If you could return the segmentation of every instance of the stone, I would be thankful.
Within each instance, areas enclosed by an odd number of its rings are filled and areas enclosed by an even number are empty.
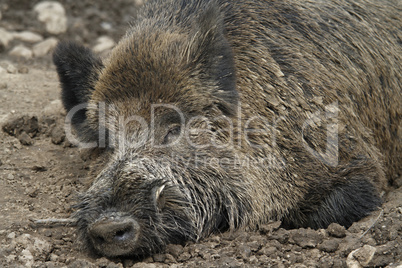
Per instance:
[[[30,49],[23,45],[18,45],[14,47],[9,53],[10,56],[13,56],[18,58],[31,59],[33,55],[32,51]]]
[[[28,31],[22,31],[24,32],[20,32],[14,33],[14,38],[20,40],[24,42],[31,43],[35,43],[40,42],[44,39],[43,38],[41,35]]]
[[[67,32],[67,19],[64,7],[58,2],[54,1],[44,1],[39,3],[34,6],[34,11],[38,13],[37,17],[39,21],[44,22],[46,27],[46,31],[52,34],[59,34]]]
[[[17,69],[14,65],[10,64],[7,66],[7,72],[11,74],[15,74],[17,73]]]
[[[18,69],[18,73],[25,74],[29,73],[29,68],[25,66],[23,66]]]
[[[342,238],[346,236],[346,231],[345,227],[340,225],[336,223],[332,223],[327,227],[327,231],[330,236],[336,237],[338,238]]]
[[[153,257],[154,262],[161,262],[161,263],[165,261],[166,257],[166,254],[154,254]]]
[[[63,127],[58,126],[54,128],[51,133],[51,140],[53,144],[58,145],[62,143],[65,139],[66,135]]]
[[[16,236],[15,232],[12,232],[7,235],[7,239],[15,239]]]
[[[323,241],[323,235],[317,231],[311,229],[307,229],[299,228],[301,229],[292,230],[291,237],[295,243],[296,244],[303,248],[314,248]]]
[[[240,245],[238,248],[238,254],[244,259],[248,259],[251,255],[251,250],[249,246],[245,245]]]
[[[32,139],[26,132],[22,132],[21,134],[17,136],[17,137],[21,144],[26,145],[28,146],[33,144],[33,140]]]
[[[368,245],[364,245],[363,247],[354,252],[353,257],[359,262],[361,266],[366,267],[368,267],[370,263],[373,258],[376,251],[376,248],[372,246]]]
[[[37,44],[32,47],[33,55],[35,57],[41,57],[46,55],[52,50],[55,48],[58,42],[58,39],[51,37]]]
[[[100,53],[111,49],[116,45],[115,41],[111,38],[107,36],[101,36],[96,41],[96,45],[93,47],[93,51],[96,53]]]
[[[7,48],[9,44],[14,38],[13,34],[7,31],[3,28],[0,28],[0,52]]]
[[[168,245],[167,245],[166,249],[166,253],[168,253],[174,257],[176,259],[178,258],[183,251],[183,246],[176,244],[170,244]]]
[[[327,240],[323,241],[319,246],[318,244],[318,249],[319,249],[326,252],[330,253],[334,252],[338,249],[339,245],[338,241],[331,239],[332,240]]]
[[[23,250],[22,250],[18,257],[19,261],[20,261],[25,264],[26,267],[31,267],[33,265],[34,261],[33,255],[32,254],[29,250],[25,249]]]

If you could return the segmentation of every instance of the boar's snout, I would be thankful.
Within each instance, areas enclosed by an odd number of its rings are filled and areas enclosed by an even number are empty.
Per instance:
[[[89,226],[88,231],[89,236],[94,248],[100,253],[109,257],[127,255],[132,251],[136,244],[138,237],[139,230],[139,226],[137,222],[133,219],[127,218],[115,218],[113,219],[105,219],[98,221],[93,224]]]

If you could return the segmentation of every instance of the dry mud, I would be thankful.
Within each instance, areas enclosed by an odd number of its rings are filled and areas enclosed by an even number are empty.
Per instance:
[[[401,244],[402,222],[402,178],[395,180],[395,187],[384,195],[385,204],[370,216],[355,223],[348,230],[334,223],[325,230],[298,229],[288,230],[280,228],[280,221],[261,226],[254,232],[243,230],[233,233],[216,234],[200,242],[181,245],[169,245],[166,251],[142,260],[101,258],[80,250],[73,227],[57,226],[52,228],[33,224],[33,219],[67,218],[71,214],[75,196],[88,185],[96,172],[94,156],[71,145],[65,138],[64,127],[64,113],[59,100],[59,88],[56,74],[49,55],[27,60],[10,56],[9,52],[23,41],[13,39],[7,47],[2,47],[0,53],[0,114],[0,267],[259,267],[400,267],[402,252]],[[69,23],[68,31],[55,37],[59,39],[74,39],[93,47],[96,37],[107,35],[117,42],[141,1],[99,1],[83,0],[61,2],[65,8]],[[36,19],[33,7],[38,1],[2,0],[0,4],[1,17],[0,26],[8,31],[32,31],[46,38],[51,36]],[[24,44],[29,48],[33,44]]]

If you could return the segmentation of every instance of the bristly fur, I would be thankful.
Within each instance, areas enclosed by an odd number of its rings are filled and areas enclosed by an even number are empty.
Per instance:
[[[75,214],[81,239],[89,247],[106,256],[145,255],[162,250],[166,244],[200,240],[213,232],[244,227],[254,228],[270,219],[282,220],[284,227],[293,228],[301,227],[324,228],[333,222],[348,226],[375,210],[381,203],[380,194],[394,178],[401,173],[402,53],[399,29],[402,24],[402,10],[392,1],[361,0],[341,1],[175,0],[148,0],[127,33],[113,50],[109,58],[102,62],[87,49],[73,43],[62,43],[57,47],[54,58],[62,86],[62,100],[67,111],[81,103],[88,103],[72,122],[82,139],[91,141],[99,139],[97,132],[100,127],[105,128],[115,151],[109,163],[80,199]],[[129,218],[137,226],[135,239],[125,249],[116,242],[96,248],[88,230],[105,218],[117,221]],[[130,121],[120,136],[118,121],[122,118],[141,118],[154,127],[152,134],[137,121]],[[178,108],[184,114],[181,119],[173,109],[159,107],[151,117],[152,104],[168,104]],[[99,103],[104,103],[106,120],[99,119]],[[175,146],[155,147],[176,140]],[[337,130],[336,136],[329,136],[330,126]],[[213,165],[213,159],[225,159],[224,163]],[[185,129],[179,127],[183,118],[187,121]],[[181,138],[179,134],[189,135],[191,141]],[[219,146],[212,146],[210,140],[216,141]]]

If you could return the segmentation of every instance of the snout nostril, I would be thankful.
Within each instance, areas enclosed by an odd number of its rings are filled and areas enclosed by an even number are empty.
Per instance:
[[[94,224],[90,227],[88,231],[90,236],[94,244],[115,243],[120,243],[129,241],[135,239],[136,228],[138,225],[134,220],[130,219],[129,220],[125,219],[120,221],[114,220],[106,220],[98,222]]]
[[[127,240],[133,236],[133,232],[132,228],[125,228],[127,229],[117,231],[114,236],[114,240],[121,241]]]

